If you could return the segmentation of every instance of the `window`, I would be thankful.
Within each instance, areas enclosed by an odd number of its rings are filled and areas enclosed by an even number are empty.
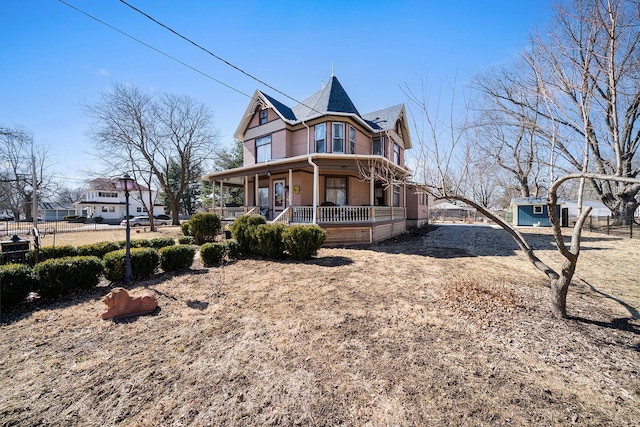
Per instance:
[[[142,206],[141,208],[140,206],[136,208],[136,212],[138,213],[142,213],[143,211]]]
[[[372,154],[375,155],[379,155],[384,156],[384,137],[378,137],[373,139],[372,146]]]
[[[400,205],[400,187],[398,186],[394,186],[393,189],[393,206],[395,207],[399,207]]]
[[[347,204],[347,178],[338,178],[332,177],[330,178],[326,178],[326,201],[334,203],[335,205],[342,206]]]
[[[265,109],[264,109],[260,111],[259,116],[259,124],[262,125],[267,123],[268,119],[268,111]]]
[[[271,160],[271,136],[268,136],[256,139],[256,162],[259,163]]]
[[[332,153],[344,153],[344,146],[345,138],[344,127],[344,123],[333,123],[332,132]]]
[[[354,127],[350,125],[349,130],[349,151],[351,154],[355,154],[356,146],[356,131]]]
[[[112,192],[98,192],[98,197],[115,198],[119,197],[118,196],[118,193]]]
[[[315,144],[317,153],[322,153],[326,152],[326,148],[325,144],[326,138],[326,124],[323,123],[315,126]]]
[[[394,144],[394,159],[393,159],[395,164],[400,165],[400,148],[398,144]]]
[[[543,214],[543,206],[534,206],[533,209],[533,213],[536,214]]]

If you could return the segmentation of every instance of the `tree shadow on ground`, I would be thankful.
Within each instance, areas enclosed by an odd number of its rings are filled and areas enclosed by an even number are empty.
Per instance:
[[[393,254],[401,254],[418,255],[437,258],[457,258],[483,256],[514,256],[520,249],[509,233],[504,230],[495,226],[470,224],[443,224],[441,225],[430,225],[428,229],[420,229],[403,234],[372,245],[358,245],[350,248],[357,249],[362,249]],[[557,250],[553,235],[546,229],[537,233],[528,228],[523,234],[527,242],[536,250]],[[606,240],[620,240],[620,238],[608,236],[583,236],[581,240],[581,250],[600,250],[590,243]],[[566,235],[564,239],[566,244],[570,244],[570,237]]]
[[[590,319],[579,317],[575,317],[569,316],[568,319],[569,320],[585,324],[597,326],[603,328],[611,329],[620,331],[627,332],[640,336],[640,329],[637,325],[630,323],[635,319],[629,318],[617,318],[613,319],[609,322]],[[631,346],[635,351],[640,351],[640,342],[636,344]]]
[[[353,260],[351,258],[340,256],[327,256],[325,257],[319,257],[304,261],[305,264],[309,264],[326,267],[338,267],[353,264]]]

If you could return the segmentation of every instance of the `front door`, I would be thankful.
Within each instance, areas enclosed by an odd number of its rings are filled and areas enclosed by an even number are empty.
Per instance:
[[[285,180],[274,180],[273,183],[274,188],[273,195],[273,202],[274,216],[277,216],[279,212],[282,212],[286,206],[284,186],[285,188]]]

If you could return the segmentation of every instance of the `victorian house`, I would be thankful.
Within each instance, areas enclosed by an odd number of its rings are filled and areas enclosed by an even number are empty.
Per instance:
[[[229,219],[244,213],[262,214],[270,221],[292,224],[316,224],[327,230],[327,244],[360,243],[372,243],[404,233],[409,226],[420,226],[427,221],[427,196],[408,183],[411,173],[405,165],[405,152],[412,147],[405,108],[402,104],[365,114],[360,113],[336,77],[332,75],[330,81],[319,91],[292,108],[259,90],[254,93],[234,136],[244,143],[244,162],[242,167],[209,174],[204,177],[213,183],[216,193],[214,211]],[[244,190],[244,204],[239,207],[228,206],[224,203],[228,189],[233,186],[241,186]]]

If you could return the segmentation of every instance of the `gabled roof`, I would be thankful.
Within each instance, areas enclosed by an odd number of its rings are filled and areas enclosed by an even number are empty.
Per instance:
[[[89,186],[91,190],[114,191],[122,191],[120,188],[120,182],[118,178],[96,178],[88,181]],[[148,191],[150,190],[146,187],[137,183],[134,183],[136,187],[133,187],[141,191]]]
[[[372,132],[381,132],[394,129],[397,120],[402,119],[405,144],[405,148],[411,148],[410,134],[406,125],[404,105],[402,104],[376,111],[362,116],[357,109],[336,77],[332,75],[330,80],[322,89],[298,104],[292,108],[259,90],[256,90],[234,135],[238,139],[242,139],[252,118],[258,107],[262,108],[266,107],[271,108],[279,115],[282,120],[291,125],[298,124],[312,118],[332,114],[352,116],[366,128],[370,128]]]
[[[333,112],[342,113],[353,114],[359,117],[361,115],[336,77],[332,76],[328,84],[324,86],[321,90],[317,92],[293,108],[296,118],[300,120],[310,117]]]
[[[403,104],[399,104],[397,105],[362,115],[362,117],[375,131],[385,131],[394,129],[397,121],[400,118],[403,111]]]

